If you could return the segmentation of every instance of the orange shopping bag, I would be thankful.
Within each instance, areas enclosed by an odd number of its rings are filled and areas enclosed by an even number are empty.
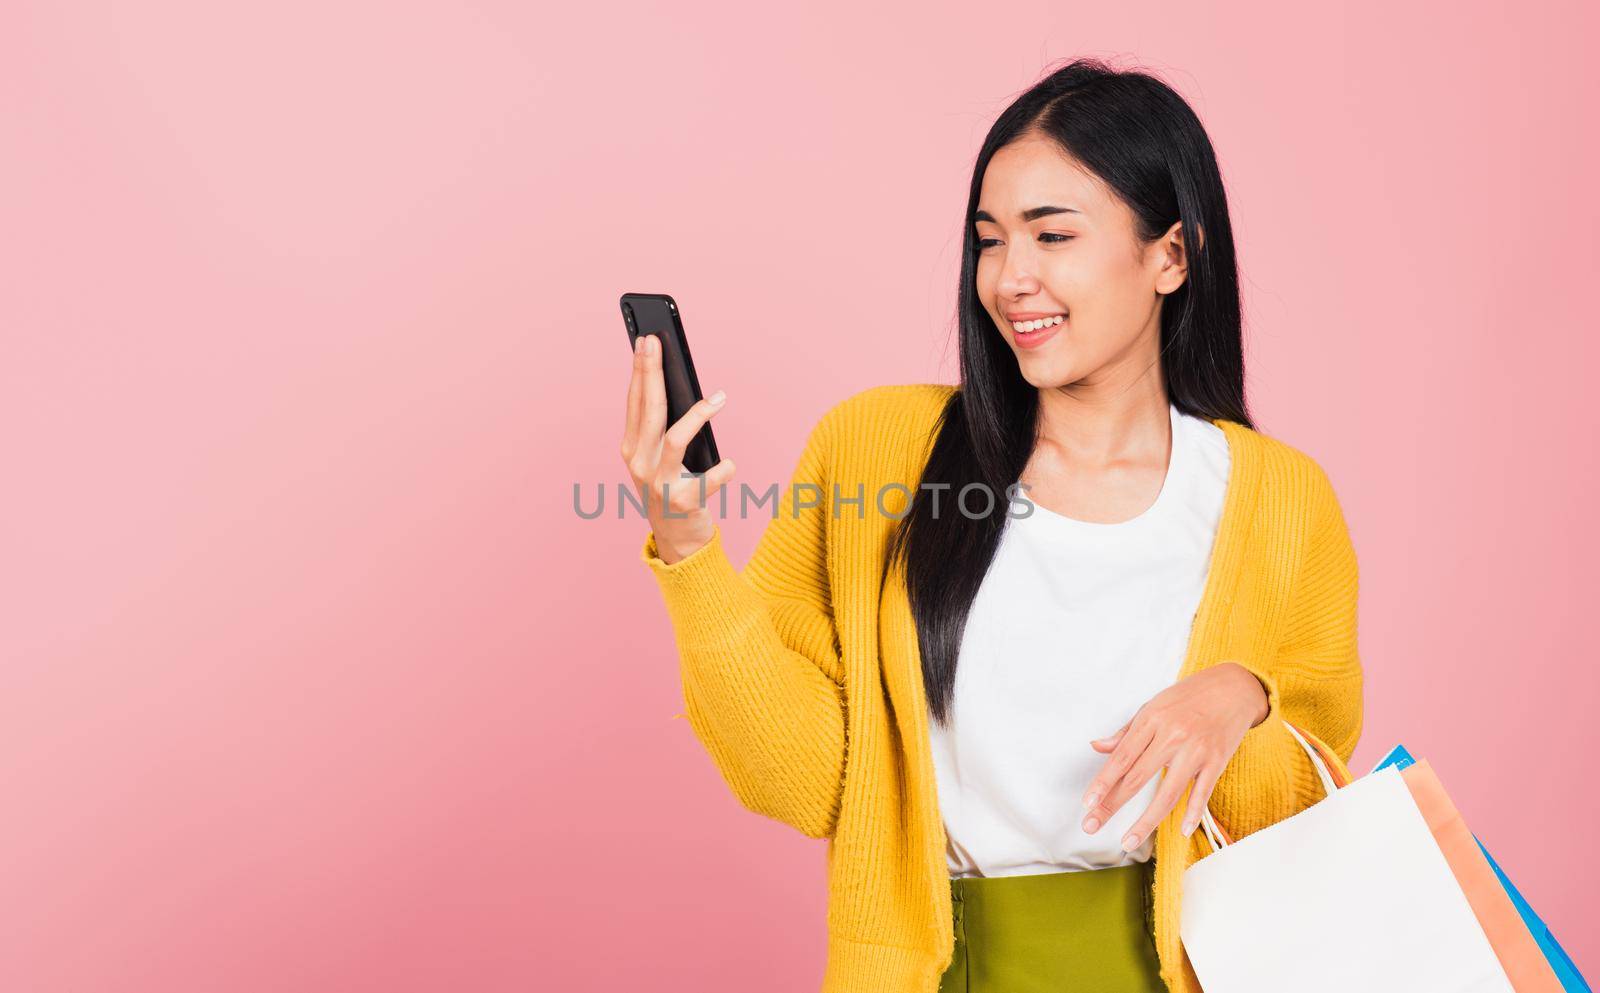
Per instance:
[[[1564,988],[1494,872],[1438,778],[1424,759],[1404,768],[1400,773],[1463,891],[1516,993],[1563,993]]]

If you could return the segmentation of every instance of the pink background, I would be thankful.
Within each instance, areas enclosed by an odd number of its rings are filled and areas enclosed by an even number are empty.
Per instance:
[[[1597,574],[1594,274],[1597,266],[1595,8],[1587,3],[1339,6],[1078,4],[723,7],[413,3],[22,3],[0,18],[0,437],[6,461],[0,580],[0,987],[10,990],[814,990],[821,979],[826,899],[822,844],[739,808],[684,722],[672,635],[653,580],[637,558],[644,522],[577,519],[571,491],[626,479],[617,451],[629,365],[615,299],[624,290],[673,292],[684,308],[704,387],[730,395],[715,432],[752,487],[787,478],[807,429],[830,404],[876,383],[954,381],[950,316],[969,163],[995,113],[1057,60],[1093,53],[1161,70],[1206,121],[1229,183],[1247,298],[1250,398],[1263,430],[1313,454],[1334,478],[1359,553],[1367,718],[1355,765],[1364,772],[1397,740],[1431,760],[1471,824],[1593,978],[1600,966],[1593,902]],[[729,552],[742,564],[762,522],[727,521]]]

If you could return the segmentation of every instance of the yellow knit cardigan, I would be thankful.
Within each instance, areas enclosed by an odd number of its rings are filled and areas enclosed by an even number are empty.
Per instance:
[[[652,531],[641,553],[657,580],[676,635],[688,724],[744,807],[828,842],[828,942],[822,993],[933,993],[952,956],[954,939],[944,831],[936,794],[918,642],[901,566],[885,577],[888,537],[919,482],[937,415],[956,387],[935,383],[871,387],[835,404],[813,427],[788,486],[743,571],[733,569],[716,528],[709,543],[672,565],[660,559]],[[1236,661],[1257,675],[1268,689],[1269,714],[1246,734],[1211,794],[1211,811],[1236,839],[1301,811],[1322,797],[1308,758],[1284,727],[1285,719],[1313,733],[1348,764],[1362,727],[1362,675],[1357,652],[1357,564],[1343,515],[1325,472],[1308,455],[1236,422],[1219,419],[1232,455],[1224,508],[1179,678],[1222,661]],[[1173,993],[1201,991],[1177,933],[1182,870],[1207,852],[1202,832],[1180,834],[1187,791],[1155,831],[1154,936],[1164,982]]]

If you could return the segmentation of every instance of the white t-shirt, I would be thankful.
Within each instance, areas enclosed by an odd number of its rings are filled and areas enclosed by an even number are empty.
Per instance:
[[[1148,861],[1153,851],[1153,831],[1134,852],[1123,852],[1119,843],[1154,798],[1160,773],[1091,836],[1082,831],[1082,795],[1110,755],[1091,748],[1089,740],[1113,735],[1149,699],[1176,681],[1187,649],[1192,622],[1202,597],[1229,474],[1230,452],[1221,428],[1170,406],[1173,441],[1166,478],[1154,504],[1132,520],[1110,524],[1084,522],[1033,505],[1031,516],[1008,518],[995,558],[972,605],[960,647],[949,728],[929,719],[939,803],[949,841],[946,858],[951,876],[1001,876],[1102,868]],[[1014,509],[1029,497],[1020,491]]]

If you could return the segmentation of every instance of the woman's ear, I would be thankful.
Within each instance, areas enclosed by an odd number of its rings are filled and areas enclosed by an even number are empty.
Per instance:
[[[1183,239],[1182,224],[1181,220],[1172,225],[1160,240],[1163,254],[1162,266],[1157,278],[1156,291],[1164,295],[1176,291],[1183,283],[1186,278],[1189,258]],[[1197,226],[1197,243],[1203,246],[1204,232]]]

